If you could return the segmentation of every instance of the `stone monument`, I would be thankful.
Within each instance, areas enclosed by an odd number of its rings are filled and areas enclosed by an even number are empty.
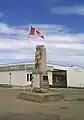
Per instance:
[[[54,101],[58,100],[63,99],[64,96],[63,95],[59,93],[51,92],[49,89],[48,75],[47,71],[46,56],[46,47],[45,49],[44,45],[38,45],[36,46],[35,59],[35,67],[33,71],[32,87],[31,90],[27,90],[27,92],[25,89],[25,92],[20,93],[17,98],[26,100],[30,101],[39,102],[43,103],[42,102]]]
[[[36,46],[35,59],[35,68],[33,72],[33,77],[32,82],[33,92],[48,92],[49,88],[48,76],[47,71],[46,56],[46,47],[45,49],[44,45],[38,45]]]

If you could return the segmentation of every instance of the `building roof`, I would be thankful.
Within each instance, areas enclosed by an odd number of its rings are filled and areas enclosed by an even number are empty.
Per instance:
[[[34,66],[34,62],[20,62],[18,63],[4,64],[0,65],[0,71],[5,70],[24,70],[25,68],[26,63],[28,67],[26,67],[30,70],[33,70]],[[67,67],[57,65],[53,64],[51,64],[47,63],[48,69],[49,70],[57,69],[62,70],[67,70]]]

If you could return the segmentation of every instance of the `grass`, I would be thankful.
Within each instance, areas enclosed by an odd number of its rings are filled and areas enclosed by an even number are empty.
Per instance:
[[[4,84],[0,84],[0,88],[12,88],[13,86],[12,85]]]

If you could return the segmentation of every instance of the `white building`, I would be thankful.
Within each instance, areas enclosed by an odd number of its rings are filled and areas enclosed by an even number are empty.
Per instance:
[[[47,64],[48,76],[49,81],[49,85],[56,87],[84,87],[84,69],[81,68],[76,66],[69,67],[65,67],[51,64]],[[34,67],[34,63],[30,62],[28,63],[27,64],[27,68],[25,67],[26,65],[26,63],[22,63],[8,64],[4,64],[0,65],[0,84],[5,84],[23,86],[30,85],[31,83],[32,78],[32,74]]]

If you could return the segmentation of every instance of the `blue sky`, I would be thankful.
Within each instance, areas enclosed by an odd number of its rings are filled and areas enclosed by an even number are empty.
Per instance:
[[[43,44],[46,46],[47,50],[47,61],[51,61],[52,63],[64,65],[73,65],[71,64],[78,65],[84,67],[84,16],[84,1],[82,0],[0,0],[0,63],[6,63],[29,60],[34,60],[34,56],[35,48],[37,44]],[[28,42],[28,29],[30,24],[37,28],[44,34],[45,38],[45,41],[40,38],[36,36],[30,38],[29,43]]]

